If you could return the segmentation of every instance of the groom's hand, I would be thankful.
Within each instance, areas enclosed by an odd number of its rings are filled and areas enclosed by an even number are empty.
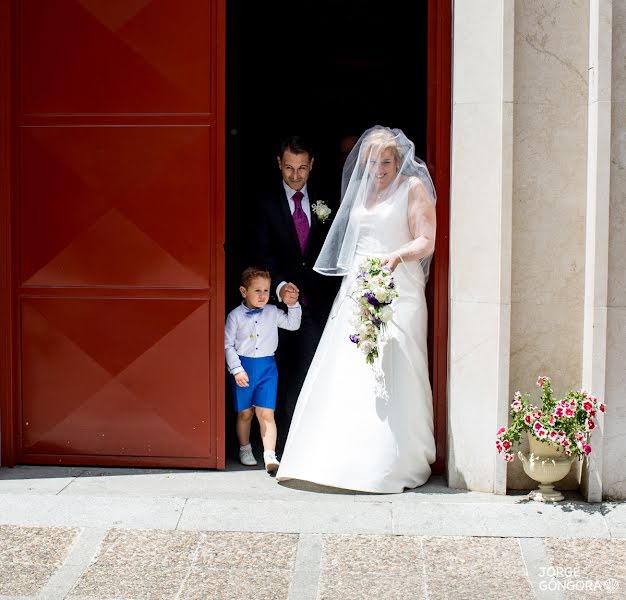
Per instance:
[[[287,283],[281,288],[279,293],[281,301],[288,305],[292,305],[296,303],[298,299],[299,294],[299,290],[297,286],[290,282]]]
[[[295,306],[296,302],[298,301],[299,295],[297,292],[295,295],[295,299],[292,303],[289,299],[288,297],[285,301],[285,302],[288,307],[292,307]]]

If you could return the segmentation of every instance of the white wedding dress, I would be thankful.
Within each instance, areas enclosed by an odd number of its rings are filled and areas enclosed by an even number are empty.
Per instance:
[[[424,293],[424,275],[419,262],[399,263],[394,275],[400,296],[393,303],[394,314],[388,329],[388,337],[379,358],[384,376],[384,391],[377,382],[374,369],[365,362],[365,356],[348,337],[356,330],[353,324],[355,304],[350,295],[355,275],[345,276],[299,397],[276,480],[298,479],[339,488],[368,492],[395,493],[424,484],[430,476],[430,464],[435,461],[432,397],[428,374],[427,351],[427,311]],[[408,185],[401,185],[391,197],[369,210],[362,208],[361,225],[354,265],[355,270],[365,257],[385,256],[413,239],[407,221]]]

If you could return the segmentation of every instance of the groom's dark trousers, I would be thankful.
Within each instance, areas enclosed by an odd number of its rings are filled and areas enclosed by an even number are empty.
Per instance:
[[[280,454],[283,449],[300,390],[321,335],[331,306],[340,283],[340,278],[323,276],[312,270],[331,223],[330,219],[322,224],[313,213],[306,251],[301,251],[293,219],[282,182],[274,190],[260,199],[257,206],[255,245],[255,254],[252,258],[252,263],[269,270],[272,278],[272,292],[283,281],[293,283],[298,286],[303,310],[301,326],[295,333],[279,329],[279,343],[276,355],[278,371],[278,384],[277,407],[275,417],[278,431],[277,450]],[[316,198],[310,187],[308,191],[310,203],[315,202]],[[274,298],[280,308],[287,308]]]

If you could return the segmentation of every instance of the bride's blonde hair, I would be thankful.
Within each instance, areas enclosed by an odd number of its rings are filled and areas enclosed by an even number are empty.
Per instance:
[[[393,157],[397,168],[402,164],[402,155],[399,148],[396,135],[384,129],[375,129],[362,141],[360,157],[363,164],[367,162],[371,156],[376,156],[388,149],[392,151]]]

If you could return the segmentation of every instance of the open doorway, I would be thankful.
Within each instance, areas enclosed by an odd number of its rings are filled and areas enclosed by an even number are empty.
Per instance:
[[[357,135],[376,124],[400,128],[415,142],[417,155],[426,160],[427,126],[427,94],[428,4],[426,0],[407,4],[401,17],[373,0],[317,1],[308,0],[296,4],[283,0],[270,3],[244,3],[228,0],[227,4],[226,89],[226,311],[238,304],[238,275],[244,266],[242,257],[251,255],[246,243],[251,229],[252,204],[279,176],[275,158],[280,140],[291,134],[303,135],[310,139],[315,149],[315,166],[310,181],[325,197],[338,199],[340,192],[342,153],[341,141],[344,136]],[[232,408],[227,405],[226,452],[233,455],[235,446]]]

